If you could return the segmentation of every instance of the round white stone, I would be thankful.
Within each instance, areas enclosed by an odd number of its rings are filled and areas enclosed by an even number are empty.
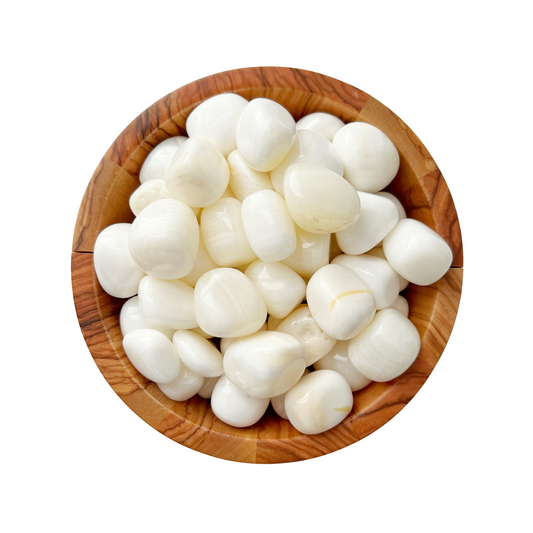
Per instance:
[[[323,136],[331,142],[338,131],[345,125],[343,121],[331,114],[320,112],[315,112],[301,118],[296,124],[297,130],[310,130]]]
[[[141,313],[138,296],[134,296],[125,302],[120,311],[120,327],[123,337],[131,331],[142,329],[153,329],[164,333],[171,341],[175,330],[168,328],[161,328],[150,323],[146,319]]]
[[[407,318],[409,317],[409,306],[408,302],[404,296],[400,295],[396,298],[396,299],[389,307],[390,309],[394,309],[398,311]]]
[[[237,199],[242,202],[248,195],[261,190],[273,190],[270,178],[268,173],[258,171],[251,168],[244,160],[237,149],[229,154],[227,160],[230,171],[230,176],[229,187]]]
[[[320,268],[326,265],[330,262],[329,255],[331,234],[328,233],[324,234],[311,233],[304,230],[297,226],[295,226],[297,240],[295,252],[287,258],[281,261],[304,278],[308,279]]]
[[[281,417],[285,419],[289,419],[288,418],[285,408],[285,397],[287,393],[282,394],[271,398],[271,404],[275,412]],[[303,373],[302,378],[310,373],[310,369],[306,368]]]
[[[174,137],[171,137],[158,144],[148,155],[141,168],[139,176],[139,181],[142,184],[150,180],[160,179],[164,179],[164,174],[168,165],[178,150],[188,138],[184,136],[178,136]]]
[[[191,398],[200,391],[204,384],[204,378],[198,375],[191,370],[182,362],[180,366],[180,371],[178,376],[174,380],[169,383],[156,383],[165,396],[175,401],[185,401]]]
[[[221,353],[211,342],[200,335],[191,331],[185,330],[179,330],[174,333],[172,341],[180,358],[181,362],[198,375],[207,378],[220,377],[223,373],[223,358]]]

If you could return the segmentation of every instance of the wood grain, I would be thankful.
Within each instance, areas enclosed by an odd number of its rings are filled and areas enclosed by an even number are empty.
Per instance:
[[[139,374],[124,354],[119,323],[119,312],[124,301],[109,296],[101,288],[96,278],[91,254],[97,234],[111,223],[130,222],[133,218],[128,206],[129,195],[137,187],[140,167],[153,147],[168,137],[185,133],[185,121],[191,110],[208,97],[225,92],[234,92],[247,98],[268,97],[284,105],[297,119],[311,112],[322,111],[333,114],[346,122],[360,120],[374,124],[385,132],[399,149],[401,162],[399,174],[388,189],[400,198],[410,216],[426,223],[447,240],[454,252],[454,268],[462,266],[462,244],[459,223],[451,195],[437,166],[417,136],[390,110],[362,91],[340,81],[309,71],[272,67],[257,67],[221,73],[198,80],[169,94],[155,103],[127,126],[106,153],[91,179],[80,208],[73,239],[72,280],[75,305],[81,329],[95,363],[118,396],[141,418],[166,437],[200,452],[227,460],[254,463],[275,463],[296,461],[324,455],[354,443],[376,430],[398,413],[415,395],[433,370],[443,352],[452,330],[459,303],[462,285],[462,269],[453,268],[438,282],[428,287],[409,286],[405,293],[410,305],[410,317],[421,335],[422,347],[417,360],[403,375],[388,383],[374,383],[354,394],[354,408],[342,424],[322,434],[313,436],[302,435],[287,421],[277,416],[271,408],[257,424],[248,428],[233,428],[215,418],[208,401],[197,396],[186,402],[174,402],[163,395],[157,386]]]

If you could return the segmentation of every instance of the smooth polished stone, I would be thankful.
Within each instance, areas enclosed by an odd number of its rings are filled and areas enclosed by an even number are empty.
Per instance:
[[[301,342],[304,348],[306,355],[306,366],[310,366],[330,351],[336,345],[337,340],[326,334],[320,327],[312,316],[308,306],[304,304],[299,307],[288,316],[277,326],[276,331],[282,332],[293,336]]]
[[[172,341],[180,358],[181,362],[198,375],[207,378],[219,377],[224,373],[223,368],[223,358],[220,352],[210,341],[199,335],[189,330],[179,330],[174,333]]]
[[[259,259],[269,262],[279,261],[288,258],[295,252],[297,241],[295,226],[283,198],[275,192],[270,190],[260,190],[246,197],[242,204],[242,222],[247,239],[253,251]]]
[[[165,396],[175,401],[185,401],[191,398],[200,391],[204,384],[204,378],[198,375],[181,362],[179,375],[174,380],[169,383],[156,383]]]
[[[199,244],[198,251],[191,271],[185,276],[179,279],[192,287],[195,287],[197,281],[202,275],[210,270],[220,267],[212,259],[208,252],[203,239],[202,232],[200,226]]]
[[[419,352],[421,344],[419,333],[414,325],[403,315],[394,309],[384,309],[376,313],[375,317],[368,327],[356,337],[351,340],[349,346],[349,357],[351,362],[360,372],[373,381],[384,382],[392,380],[405,372],[415,360]]]
[[[306,287],[306,283],[296,272],[286,265],[280,262],[265,262],[258,259],[250,264],[244,273],[252,282],[259,292],[266,305],[268,314],[277,318],[283,318],[289,315],[302,301],[305,297]]]
[[[343,265],[351,270],[362,279],[371,291],[376,301],[376,309],[378,310],[390,307],[399,294],[400,288],[400,283],[399,276],[390,265],[387,260],[374,256],[365,254],[354,256],[343,254],[335,258],[331,263]]]
[[[344,177],[353,185],[356,190],[371,193],[380,191],[390,184],[398,172],[400,161],[397,149],[387,136],[380,130],[374,126],[361,122],[355,122],[344,125],[335,135],[332,143],[339,154],[344,166]]]
[[[290,256],[281,261],[291,268],[301,276],[307,279],[311,277],[318,269],[329,263],[329,254],[331,234],[328,233],[324,234],[311,233],[304,230],[297,226],[295,226],[297,240],[295,252]]]
[[[120,328],[123,338],[128,332],[140,329],[153,329],[159,331],[172,340],[174,329],[166,328],[161,328],[149,323],[143,315],[140,308],[138,296],[134,296],[125,302],[121,309],[119,322],[120,324]]]
[[[294,337],[285,333],[269,331],[261,331],[243,338],[238,339],[229,346],[224,356],[224,373],[232,383],[244,392],[252,397],[269,399],[285,392],[295,385],[302,375],[306,366],[306,355],[302,344]]]
[[[186,129],[189,137],[197,136],[209,139],[222,153],[226,158],[236,147],[236,135],[237,125],[241,116],[242,112],[249,102],[241,96],[231,93],[227,93],[211,97],[203,102],[191,112],[186,121]]]
[[[164,179],[164,174],[168,165],[178,150],[188,138],[184,136],[178,136],[174,137],[171,137],[163,141],[153,148],[153,149],[148,155],[141,168],[139,175],[139,181],[142,184],[150,180],[160,179]]]
[[[370,384],[371,380],[365,376],[351,364],[348,355],[349,340],[337,342],[333,349],[315,363],[313,367],[317,370],[322,370],[326,369],[338,372],[341,376],[345,378],[353,392],[360,390]]]
[[[331,114],[320,112],[315,112],[301,118],[296,124],[297,130],[310,130],[323,136],[331,142],[338,131],[345,125],[343,121]]]
[[[135,368],[146,378],[157,383],[169,383],[178,377],[180,370],[180,362],[179,357],[171,341],[162,332],[152,329],[139,329],[130,332],[125,335],[123,339],[123,344],[124,350],[128,358]]]
[[[296,137],[296,125],[294,119],[286,109],[275,101],[264,98],[256,98],[249,102],[243,111],[238,124],[236,137],[238,150],[248,165],[261,172],[268,172],[277,166],[287,154],[295,141]]]
[[[320,234],[338,232],[355,224],[359,217],[360,209],[359,195],[353,187],[343,178],[331,170],[307,163],[296,163],[287,169],[284,182],[285,200],[288,209],[295,223],[301,228],[312,233]]]
[[[241,202],[249,195],[260,190],[273,190],[269,174],[255,170],[248,165],[240,154],[238,150],[234,150],[227,158],[228,165],[230,170],[230,177],[229,186],[235,197]]]
[[[342,251],[347,254],[353,255],[357,255],[365,253],[376,246],[379,242],[383,240],[387,235],[395,226],[398,221],[398,211],[394,203],[387,198],[373,194],[363,192],[359,192],[360,204],[360,215],[356,223],[347,229],[336,233],[337,242]]]
[[[338,373],[331,370],[317,370],[302,378],[285,396],[285,409],[290,423],[300,432],[309,435],[321,433],[330,429],[342,422],[349,414],[353,406],[353,394],[347,381]]]
[[[239,338],[243,338],[241,337],[234,337],[232,338],[221,338],[220,341],[220,351],[222,355],[225,355],[225,353],[231,344]],[[268,331],[267,322],[265,322],[262,327],[258,330],[258,332],[263,331]]]
[[[382,246],[377,246],[365,253],[368,255],[372,255],[386,260],[386,257],[383,251],[383,250]],[[404,278],[398,274],[400,282],[400,292],[402,291],[409,285],[409,281]]]
[[[386,191],[381,191],[377,193],[375,193],[379,196],[381,196],[390,199],[396,206],[398,210],[398,216],[399,220],[407,218],[406,212],[402,204],[398,198],[392,194]]]
[[[165,180],[167,188],[173,197],[181,200],[192,207],[204,207],[210,205],[220,198],[228,186],[229,182],[229,168],[226,160],[221,152],[210,140],[200,137],[192,137],[187,140],[175,155],[169,164],[165,172]]]
[[[398,296],[394,302],[390,305],[389,309],[394,309],[398,311],[407,318],[409,317],[409,304],[405,297],[401,296],[403,295],[398,295]]]
[[[204,378],[204,382],[202,387],[197,394],[201,397],[205,399],[210,399],[212,395],[214,388],[220,377],[216,377],[214,378]]]
[[[133,258],[129,250],[128,241],[133,224],[119,223],[107,227],[98,235],[94,247],[93,259],[95,271],[99,282],[106,293],[118,298],[129,298],[137,294],[140,281],[146,274]]]
[[[431,285],[444,276],[450,267],[453,259],[453,254],[451,249],[443,238],[425,224],[413,219],[404,219],[399,222],[384,240],[383,245],[384,254],[391,265],[398,273],[410,282],[422,286]]]
[[[336,264],[330,264],[318,270],[309,281],[307,288],[307,302],[312,315],[322,330],[336,340],[347,340],[353,338],[365,328],[373,318],[376,310],[375,300],[368,286],[351,270],[344,266]]]
[[[258,331],[266,321],[267,310],[259,292],[250,280],[240,271],[230,268],[220,268],[209,271],[198,280],[194,292],[194,307],[196,319],[200,327],[208,333],[220,338],[246,336]]]
[[[201,226],[202,236],[208,253],[215,263],[224,267],[235,267],[245,264],[249,264],[257,258],[249,243],[244,229],[242,217],[242,204],[235,198],[222,198],[212,205],[204,208],[201,218]]]
[[[145,182],[138,187],[131,195],[129,201],[129,205],[131,210],[135,216],[138,216],[143,209],[148,205],[158,200],[172,198],[172,196],[168,190],[163,179],[154,179]]]
[[[259,398],[254,398],[246,394],[235,386],[225,374],[219,378],[212,393],[211,400],[211,407],[214,413],[221,421],[234,427],[247,427],[252,425],[259,421],[266,411],[270,402],[268,398],[263,399]]]
[[[177,279],[187,275],[192,270],[199,245],[199,233],[198,222],[191,208],[186,204],[177,200],[168,199],[157,201],[147,206],[133,222],[131,231],[128,239],[129,249],[134,260],[146,273],[161,279]]]
[[[277,396],[271,398],[271,404],[275,412],[281,417],[285,419],[289,419],[288,418],[285,408],[285,398],[288,391],[287,392]],[[306,368],[303,373],[302,378],[310,373],[310,369]]]

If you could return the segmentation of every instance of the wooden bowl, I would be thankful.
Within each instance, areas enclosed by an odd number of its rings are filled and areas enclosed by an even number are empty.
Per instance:
[[[72,281],[75,304],[80,326],[94,361],[114,391],[144,421],[172,440],[203,453],[229,460],[253,463],[281,463],[312,458],[330,453],[356,442],[378,429],[399,412],[420,389],[438,361],[449,338],[457,313],[462,284],[462,247],[460,227],[453,201],[445,181],[426,148],[408,126],[384,105],[355,87],[323,75],[303,70],[273,67],[256,67],[223,72],[201,79],[178,89],[156,102],[134,120],[118,137],[103,157],[90,181],[81,204],[74,232],[72,260]],[[452,248],[454,255],[452,267],[440,281],[428,287],[409,286],[405,293],[410,305],[410,318],[419,331],[422,341],[420,354],[412,366],[401,376],[387,383],[374,383],[354,394],[354,406],[348,417],[338,426],[321,434],[309,436],[300,433],[287,421],[277,416],[271,407],[257,424],[241,429],[229,426],[214,417],[209,401],[196,396],[186,402],[175,402],[164,396],[156,385],[140,375],[125,356],[119,324],[119,312],[124,301],[110,296],[101,289],[94,272],[92,252],[97,234],[111,224],[134,220],[128,204],[129,197],[139,184],[138,176],[142,164],[151,150],[160,142],[172,136],[186,135],[185,124],[188,114],[209,96],[232,91],[248,99],[264,97],[277,101],[291,112],[295,120],[315,111],[331,113],[346,122],[361,121],[373,124],[387,134],[399,151],[401,162],[398,175],[387,189],[401,199],[409,217],[422,221],[441,235]]]

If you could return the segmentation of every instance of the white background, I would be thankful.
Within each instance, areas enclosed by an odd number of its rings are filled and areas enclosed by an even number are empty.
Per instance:
[[[531,257],[532,45],[527,2],[457,1],[437,2],[293,2],[260,2],[23,2],[2,9],[2,179],[0,205],[2,295],[1,403],[2,409],[0,526],[5,532],[205,531],[353,531],[531,531],[532,422]],[[391,422],[359,443],[319,459],[284,465],[245,465],[205,456],[170,441],[144,423],[120,401],[96,369],[77,325],[70,287],[70,252],[73,227],[85,187],[102,155],[122,129],[145,108],[172,90],[201,77],[229,69],[260,65],[297,67],[323,73],[361,88],[392,109],[416,132],[439,165],[452,192],[460,218],[465,248],[465,284],[457,323],[440,363],[417,397]]]

